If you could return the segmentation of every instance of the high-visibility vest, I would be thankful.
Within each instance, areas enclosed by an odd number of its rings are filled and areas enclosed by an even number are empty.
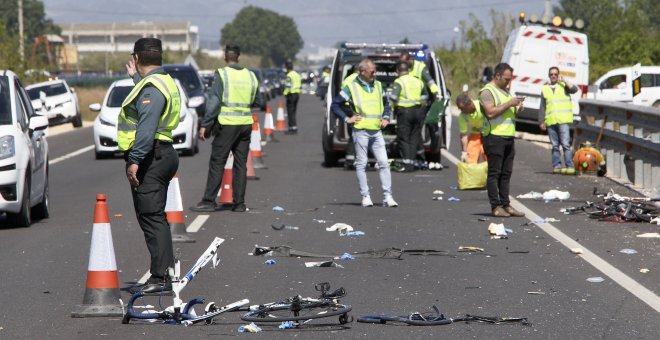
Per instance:
[[[475,104],[476,111],[470,114],[462,112],[459,116],[459,132],[462,134],[481,134],[483,127],[486,122],[486,118],[481,111],[481,108],[478,100],[473,100],[474,106]]]
[[[565,93],[565,83],[558,83],[554,91],[552,89],[549,85],[544,85],[542,89],[542,94],[545,100],[546,107],[545,110],[545,117],[544,121],[546,126],[551,126],[557,124],[573,124],[573,118],[572,101],[570,96]]]
[[[358,72],[355,72],[347,76],[346,77],[342,82],[341,86],[342,90],[345,86],[348,86],[355,80],[358,75]]]
[[[134,87],[123,102],[121,110],[118,119],[117,139],[119,151],[129,151],[133,146],[135,141],[137,126],[139,119],[138,113],[128,109],[138,96],[142,89],[148,84],[152,85],[162,93],[166,100],[165,107],[161,115],[154,139],[168,142],[172,142],[172,131],[178,126],[180,117],[181,105],[181,98],[176,84],[171,76],[166,74],[152,74],[140,80]]]
[[[222,125],[253,125],[253,119],[250,107],[254,101],[258,90],[258,81],[253,72],[245,68],[239,70],[231,67],[225,67],[218,70],[223,86],[223,94],[221,107],[218,116],[218,122]]]
[[[427,66],[423,62],[416,60],[413,61],[413,66],[409,73],[410,74],[423,81],[422,74],[424,70],[425,70]],[[426,85],[428,86],[431,93],[434,94],[438,93],[439,89],[437,85],[433,80],[429,80],[429,81]]]
[[[287,73],[287,79],[286,86],[283,92],[284,95],[291,94],[300,94],[302,91],[302,85],[301,78],[300,74],[293,70],[292,70]]]
[[[354,124],[354,128],[368,130],[380,130],[381,119],[384,111],[382,86],[379,81],[374,81],[372,92],[366,92],[357,80],[349,84],[352,100],[357,114],[361,115],[361,120]]]
[[[515,107],[511,107],[502,114],[496,118],[492,119],[487,119],[481,134],[487,136],[490,134],[498,136],[515,136]],[[494,103],[496,107],[500,106],[513,98],[510,94],[503,91],[490,83],[488,83],[480,90],[480,94],[484,91],[489,91],[494,99]]]
[[[397,107],[412,107],[420,105],[423,103],[422,92],[424,88],[424,83],[417,78],[409,74],[407,74],[402,76],[395,79],[395,83],[399,84],[401,90],[397,99],[396,104]]]

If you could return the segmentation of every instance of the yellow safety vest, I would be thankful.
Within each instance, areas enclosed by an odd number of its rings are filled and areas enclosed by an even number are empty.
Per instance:
[[[397,78],[394,82],[398,84],[401,88],[396,104],[397,107],[412,107],[420,105],[423,103],[422,98],[422,92],[424,88],[424,83],[419,79],[409,74],[407,74]]]
[[[565,93],[565,83],[558,83],[554,92],[549,85],[544,85],[542,89],[542,94],[545,100],[546,106],[545,117],[544,121],[546,126],[551,126],[557,124],[573,124],[573,114],[571,97]]]
[[[342,90],[345,86],[349,86],[355,79],[358,75],[358,72],[354,72],[346,77],[342,82],[341,86]]]
[[[284,95],[291,94],[299,94],[302,92],[302,88],[301,77],[296,71],[292,70],[287,73],[287,82],[286,87],[283,92]]]
[[[515,107],[511,107],[498,117],[493,119],[487,119],[481,134],[487,136],[490,134],[498,136],[515,136]],[[489,91],[493,96],[496,107],[500,106],[513,98],[510,93],[505,92],[488,82],[480,91],[480,95],[484,91]]]
[[[250,107],[254,101],[258,88],[258,81],[254,73],[246,68],[238,70],[231,67],[225,67],[218,70],[223,86],[223,96],[218,121],[222,125],[253,125],[253,119]]]
[[[409,74],[411,74],[417,78],[423,81],[422,76],[424,69],[426,69],[426,65],[422,62],[417,60],[414,60],[412,69]],[[430,80],[426,85],[428,86],[431,93],[434,94],[438,93],[439,89],[437,85],[434,81]]]
[[[148,84],[150,84],[157,88],[163,95],[166,101],[165,108],[161,116],[154,139],[168,142],[172,142],[172,132],[179,124],[181,105],[181,98],[176,84],[171,76],[166,74],[152,74],[140,80],[131,91],[122,104],[122,108],[118,118],[118,126],[117,137],[118,147],[120,151],[128,151],[133,147],[136,135],[137,126],[139,119],[138,113],[128,109],[131,103],[135,101],[142,89]]]
[[[470,114],[462,112],[459,116],[459,132],[462,134],[468,134],[468,127],[470,130],[470,134],[481,134],[483,128],[486,121],[486,118],[481,111],[481,108],[478,100],[473,100],[474,106],[475,104],[476,111]]]
[[[379,81],[374,81],[373,90],[370,92],[365,91],[361,85],[356,80],[349,85],[352,100],[357,114],[361,115],[361,120],[354,124],[354,128],[368,130],[380,130],[381,119],[384,111],[382,86]]]

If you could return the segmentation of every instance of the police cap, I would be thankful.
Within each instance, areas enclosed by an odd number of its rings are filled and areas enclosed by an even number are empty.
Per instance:
[[[230,51],[235,53],[238,55],[240,55],[240,48],[238,45],[228,44],[225,47],[225,53],[230,52]]]
[[[146,52],[153,52],[162,53],[162,43],[160,39],[154,38],[140,38],[135,42],[134,46],[133,53]]]

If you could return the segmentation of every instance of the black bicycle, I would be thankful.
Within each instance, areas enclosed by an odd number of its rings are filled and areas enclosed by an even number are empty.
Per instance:
[[[527,318],[516,318],[494,317],[489,317],[467,314],[463,317],[455,318],[446,318],[440,311],[438,307],[433,305],[433,312],[425,313],[413,312],[406,316],[396,315],[387,315],[383,314],[377,315],[365,315],[357,318],[357,322],[362,323],[385,324],[388,322],[398,322],[416,326],[430,326],[451,324],[457,322],[482,322],[494,324],[511,323],[520,323],[524,325],[530,325]]]
[[[304,298],[299,295],[285,299],[281,301],[252,306],[250,307],[250,311],[241,316],[241,319],[248,322],[283,322],[290,321],[294,322],[294,326],[297,327],[313,319],[326,318],[334,316],[339,316],[339,324],[345,324],[351,321],[348,314],[352,309],[351,305],[339,304],[338,299],[346,296],[346,292],[343,287],[329,292],[330,287],[329,283],[325,282],[315,285],[315,290],[322,292],[318,298]]]

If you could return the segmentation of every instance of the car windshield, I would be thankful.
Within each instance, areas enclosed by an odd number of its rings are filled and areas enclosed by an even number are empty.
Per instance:
[[[40,95],[39,96],[40,92],[44,92],[48,96],[54,96],[63,94],[67,93],[67,90],[63,83],[54,83],[56,84],[45,85],[32,88],[27,91],[31,100],[39,99]]]
[[[179,80],[189,96],[190,96],[191,92],[192,91],[202,90],[202,85],[199,78],[195,72],[195,71],[188,69],[170,69],[166,71],[174,78]]]
[[[128,95],[133,88],[133,86],[117,86],[113,87],[108,97],[108,102],[107,100],[106,106],[111,107],[121,107],[124,100]]]
[[[12,116],[11,112],[10,99],[9,82],[7,76],[0,76],[0,125],[10,125],[12,122]]]

